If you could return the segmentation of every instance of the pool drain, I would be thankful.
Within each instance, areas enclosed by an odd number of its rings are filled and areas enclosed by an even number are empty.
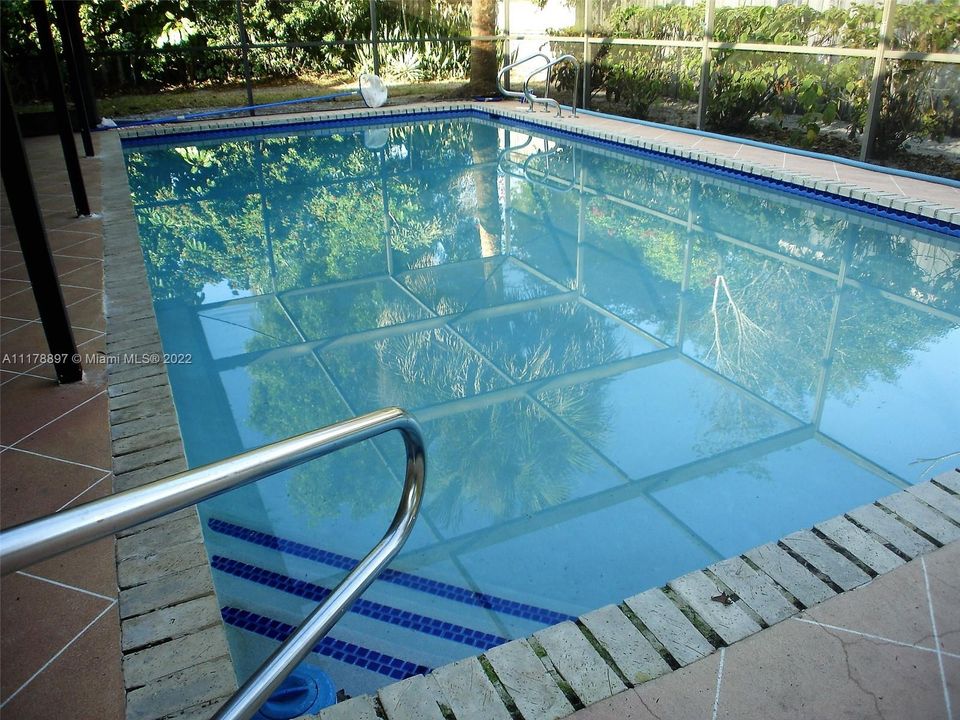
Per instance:
[[[261,707],[255,716],[255,720],[290,720],[306,714],[316,714],[320,709],[336,703],[336,691],[330,679],[322,670],[310,665],[301,665],[293,671],[281,685]]]

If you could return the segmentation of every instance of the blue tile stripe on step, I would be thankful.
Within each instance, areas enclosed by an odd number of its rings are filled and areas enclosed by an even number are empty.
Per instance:
[[[360,598],[351,605],[349,611],[366,617],[484,650],[508,642],[505,638]],[[317,602],[322,602],[330,595],[331,589],[231,559],[215,555],[210,562],[214,569],[262,585]]]
[[[387,568],[378,576],[381,580],[462,603],[529,620],[547,625],[553,625],[568,620],[575,620],[573,616],[475,591],[439,581],[435,581],[408,573]],[[207,523],[212,531],[285,553],[349,571],[358,564],[359,560],[349,557],[244,527],[211,517]]]
[[[313,652],[399,680],[415,675],[429,673],[431,668],[391,656],[328,636],[319,641],[313,648]],[[228,606],[221,609],[223,620],[229,625],[258,634],[282,642],[296,630],[292,625],[251,612]]]

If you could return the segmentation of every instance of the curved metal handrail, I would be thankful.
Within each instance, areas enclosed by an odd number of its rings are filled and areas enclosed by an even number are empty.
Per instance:
[[[11,528],[0,533],[0,573],[5,575],[39,561],[207,499],[392,430],[398,430],[403,436],[407,459],[402,497],[396,513],[383,538],[252,676],[216,714],[217,720],[248,720],[348,609],[350,605],[374,580],[404,544],[416,521],[423,495],[426,465],[423,435],[415,418],[400,408],[386,408],[265,446],[233,457]]]
[[[537,52],[505,66],[500,69],[497,76],[497,86],[500,93],[506,97],[524,98],[526,93],[508,90],[503,86],[503,79],[507,72],[513,68],[525,63],[535,58],[539,57],[549,62],[551,57],[542,52]]]
[[[563,62],[572,62],[575,67],[575,79],[573,88],[572,111],[572,116],[577,118],[577,108],[576,104],[577,92],[579,86],[580,68],[580,64],[575,57],[569,54],[565,54],[530,72],[524,83],[524,89],[523,93],[530,104],[530,111],[534,111],[534,103],[540,102],[548,106],[552,106],[556,107],[558,118],[562,113],[560,104],[553,98],[547,97],[539,98],[533,95],[529,90],[529,85],[531,78],[540,73],[546,71],[549,73],[550,68]]]

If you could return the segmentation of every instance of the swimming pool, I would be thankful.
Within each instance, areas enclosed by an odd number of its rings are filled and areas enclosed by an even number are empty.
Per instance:
[[[191,358],[168,367],[189,462],[194,466],[384,405],[399,404],[418,414],[428,438],[428,492],[415,535],[387,573],[339,624],[314,657],[350,695],[431,668],[613,601],[867,502],[948,467],[960,416],[958,250],[947,236],[632,153],[479,118],[448,117],[409,124],[333,128],[328,124],[256,135],[200,136],[129,143],[125,154],[164,350]],[[245,675],[368,548],[390,520],[400,484],[400,440],[391,438],[329,458],[201,506],[209,553],[238,671]]]

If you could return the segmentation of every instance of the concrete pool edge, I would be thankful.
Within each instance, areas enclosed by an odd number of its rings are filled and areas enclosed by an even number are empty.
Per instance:
[[[143,720],[174,715],[207,716],[238,688],[195,506],[120,533],[116,543],[122,662],[127,717]],[[130,194],[128,181],[119,136],[110,133],[102,142],[104,269],[104,296],[107,357],[121,359],[107,364],[107,385],[115,492],[162,479],[187,468],[156,320]],[[155,353],[162,354],[154,361],[142,362]]]
[[[615,604],[585,614],[575,621],[558,624],[479,654],[381,688],[376,696],[362,695],[330,707],[311,717],[321,720],[509,720],[517,716],[529,720],[555,720],[702,659],[841,594],[866,585],[903,564],[960,539],[960,469],[956,469],[780,539],[688,574]]]
[[[211,582],[209,566],[194,565],[196,547],[203,548],[194,508],[125,535],[118,546],[118,566],[126,563],[124,574],[135,569],[146,579],[121,591],[121,614],[126,634],[131,589],[148,594],[151,587],[166,593],[153,610],[154,618],[176,626],[174,633],[156,637],[139,652],[149,651],[149,657],[126,652],[124,669],[128,698],[128,717],[163,718],[189,711],[192,716],[211,712],[236,686],[230,655],[220,654],[226,648],[223,627]],[[104,139],[104,178],[105,292],[108,354],[162,352],[130,198],[118,133]],[[165,366],[161,365],[111,365],[108,374],[116,490],[167,476],[186,468]],[[438,677],[444,676],[444,688],[456,687],[457,677],[472,679],[480,702],[484,699],[482,678],[496,670],[472,658],[439,670],[429,676],[417,676],[382,690],[396,708],[425,705],[430,713]],[[560,649],[568,642],[578,642],[568,623],[540,632],[526,659],[550,656],[543,643]],[[323,718],[380,716],[362,714],[373,700],[358,699],[319,715]],[[369,116],[369,111],[301,115],[286,119],[288,123]],[[129,423],[132,409],[147,406],[149,414],[135,434],[127,435],[116,426]],[[234,121],[230,127],[276,126],[279,120],[275,116]],[[543,666],[545,677],[561,677],[557,668],[570,660],[563,652]],[[147,665],[155,677],[148,683],[128,679],[128,672]],[[481,109],[474,103],[444,103],[441,109],[475,109]],[[377,115],[401,115],[422,112],[422,107],[410,107],[398,112]],[[164,537],[160,552],[149,534]],[[406,717],[392,707],[386,718]],[[495,717],[488,714],[459,714],[455,717]],[[513,648],[527,641],[517,640],[500,647]],[[222,121],[209,124],[211,130],[225,127]],[[178,710],[163,704],[181,702]],[[572,683],[563,680],[565,687],[574,692]],[[133,618],[145,617],[149,612],[137,613]],[[606,608],[596,612],[611,614]]]

